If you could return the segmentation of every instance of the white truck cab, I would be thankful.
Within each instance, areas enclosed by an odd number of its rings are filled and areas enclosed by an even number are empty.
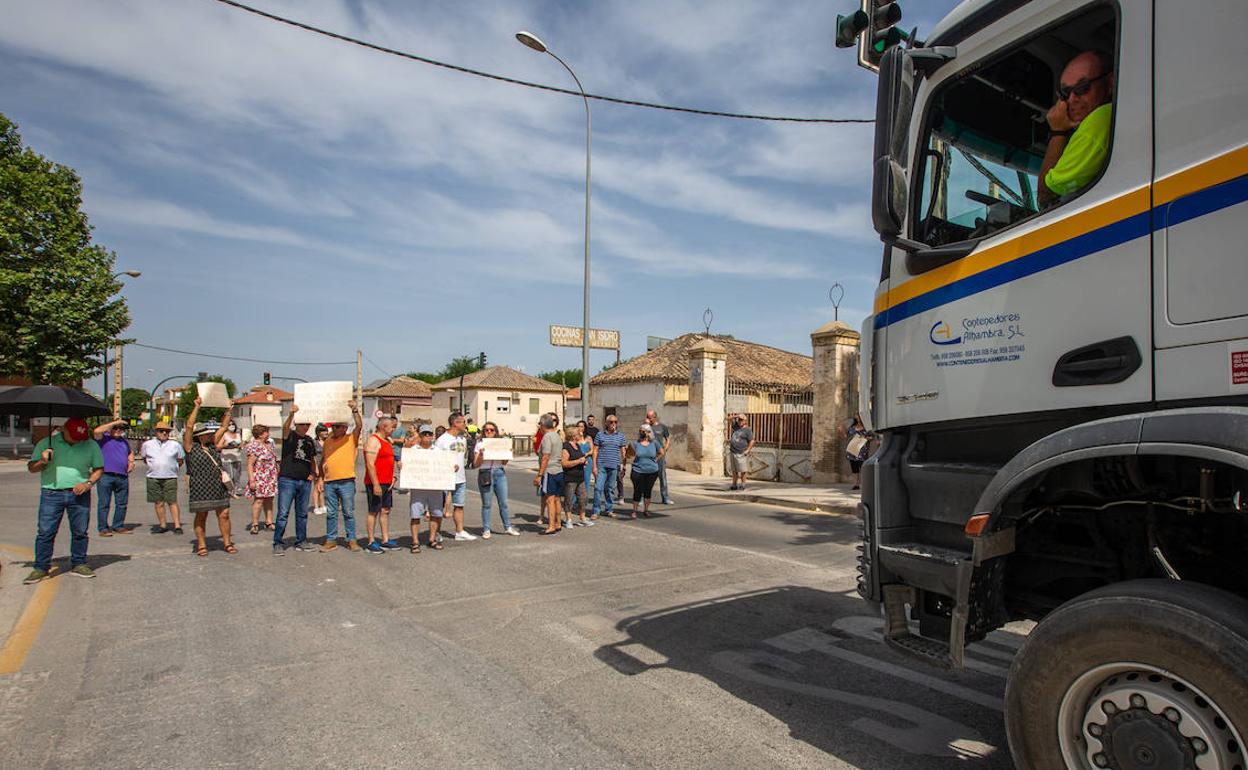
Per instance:
[[[1248,768],[1248,364],[1248,251],[1240,225],[1248,224],[1248,1],[1229,0],[967,0],[913,48],[888,50],[880,66],[872,219],[886,246],[873,312],[863,327],[862,414],[883,441],[863,470],[861,595],[883,606],[888,643],[941,665],[960,667],[963,648],[1013,618],[1039,621],[1010,669],[1006,724],[1015,761],[1025,768]],[[1060,100],[1066,120],[1055,130],[1050,113]]]

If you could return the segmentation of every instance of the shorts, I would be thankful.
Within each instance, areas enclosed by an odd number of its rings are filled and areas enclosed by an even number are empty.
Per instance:
[[[466,482],[457,482],[455,489],[451,492],[451,503],[453,507],[463,508],[465,504],[466,494]]]
[[[540,491],[543,497],[551,496],[562,497],[564,486],[564,477],[562,473],[558,474],[545,473],[540,486]]]
[[[371,484],[366,484],[367,509],[369,513],[378,514],[383,510],[390,510],[393,506],[393,493],[392,484],[381,485],[382,493],[380,496],[374,494],[373,487]]]
[[[434,518],[443,518],[445,514],[445,504],[446,492],[439,490],[412,490],[410,496],[410,515],[412,520],[420,519],[426,514]]]
[[[730,452],[729,457],[729,472],[732,474],[749,474],[749,459],[747,454],[734,452]]]
[[[155,478],[147,477],[146,482],[146,498],[149,503],[176,503],[178,491],[178,478]]]

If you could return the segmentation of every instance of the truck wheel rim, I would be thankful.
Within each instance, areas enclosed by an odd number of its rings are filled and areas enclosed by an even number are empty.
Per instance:
[[[1173,673],[1139,662],[1103,664],[1081,675],[1068,689],[1059,707],[1059,742],[1066,767],[1078,770],[1144,770],[1148,768],[1183,770],[1248,770],[1240,733],[1217,704],[1192,684]]]

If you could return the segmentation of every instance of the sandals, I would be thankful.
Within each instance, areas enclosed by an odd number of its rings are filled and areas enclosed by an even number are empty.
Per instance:
[[[275,523],[269,522],[264,525],[266,530],[271,530],[269,531],[275,530]]]
[[[442,542],[436,540],[429,545],[431,549],[440,551],[445,549]]]
[[[229,554],[236,554],[238,551],[237,547],[232,543],[228,543],[223,546],[224,551]]]
[[[195,551],[195,555],[202,557],[207,557],[209,553],[208,549],[205,547],[200,547]]]
[[[410,553],[415,554],[419,554],[421,550],[420,544],[414,543],[410,548]]]
[[[248,529],[249,533],[253,536],[259,534],[260,526],[259,524],[251,524]]]

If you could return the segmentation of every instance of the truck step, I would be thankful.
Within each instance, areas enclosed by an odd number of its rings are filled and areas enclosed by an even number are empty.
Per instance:
[[[960,668],[961,660],[955,660],[948,643],[921,637],[911,632],[907,619],[906,605],[915,602],[915,593],[913,587],[895,584],[883,586],[884,641],[892,648],[929,664],[948,669]]]
[[[971,552],[952,548],[941,547],[923,543],[904,542],[879,545],[877,550],[881,572],[895,576],[902,582],[915,587],[949,596],[956,596],[960,571],[970,567]]]

